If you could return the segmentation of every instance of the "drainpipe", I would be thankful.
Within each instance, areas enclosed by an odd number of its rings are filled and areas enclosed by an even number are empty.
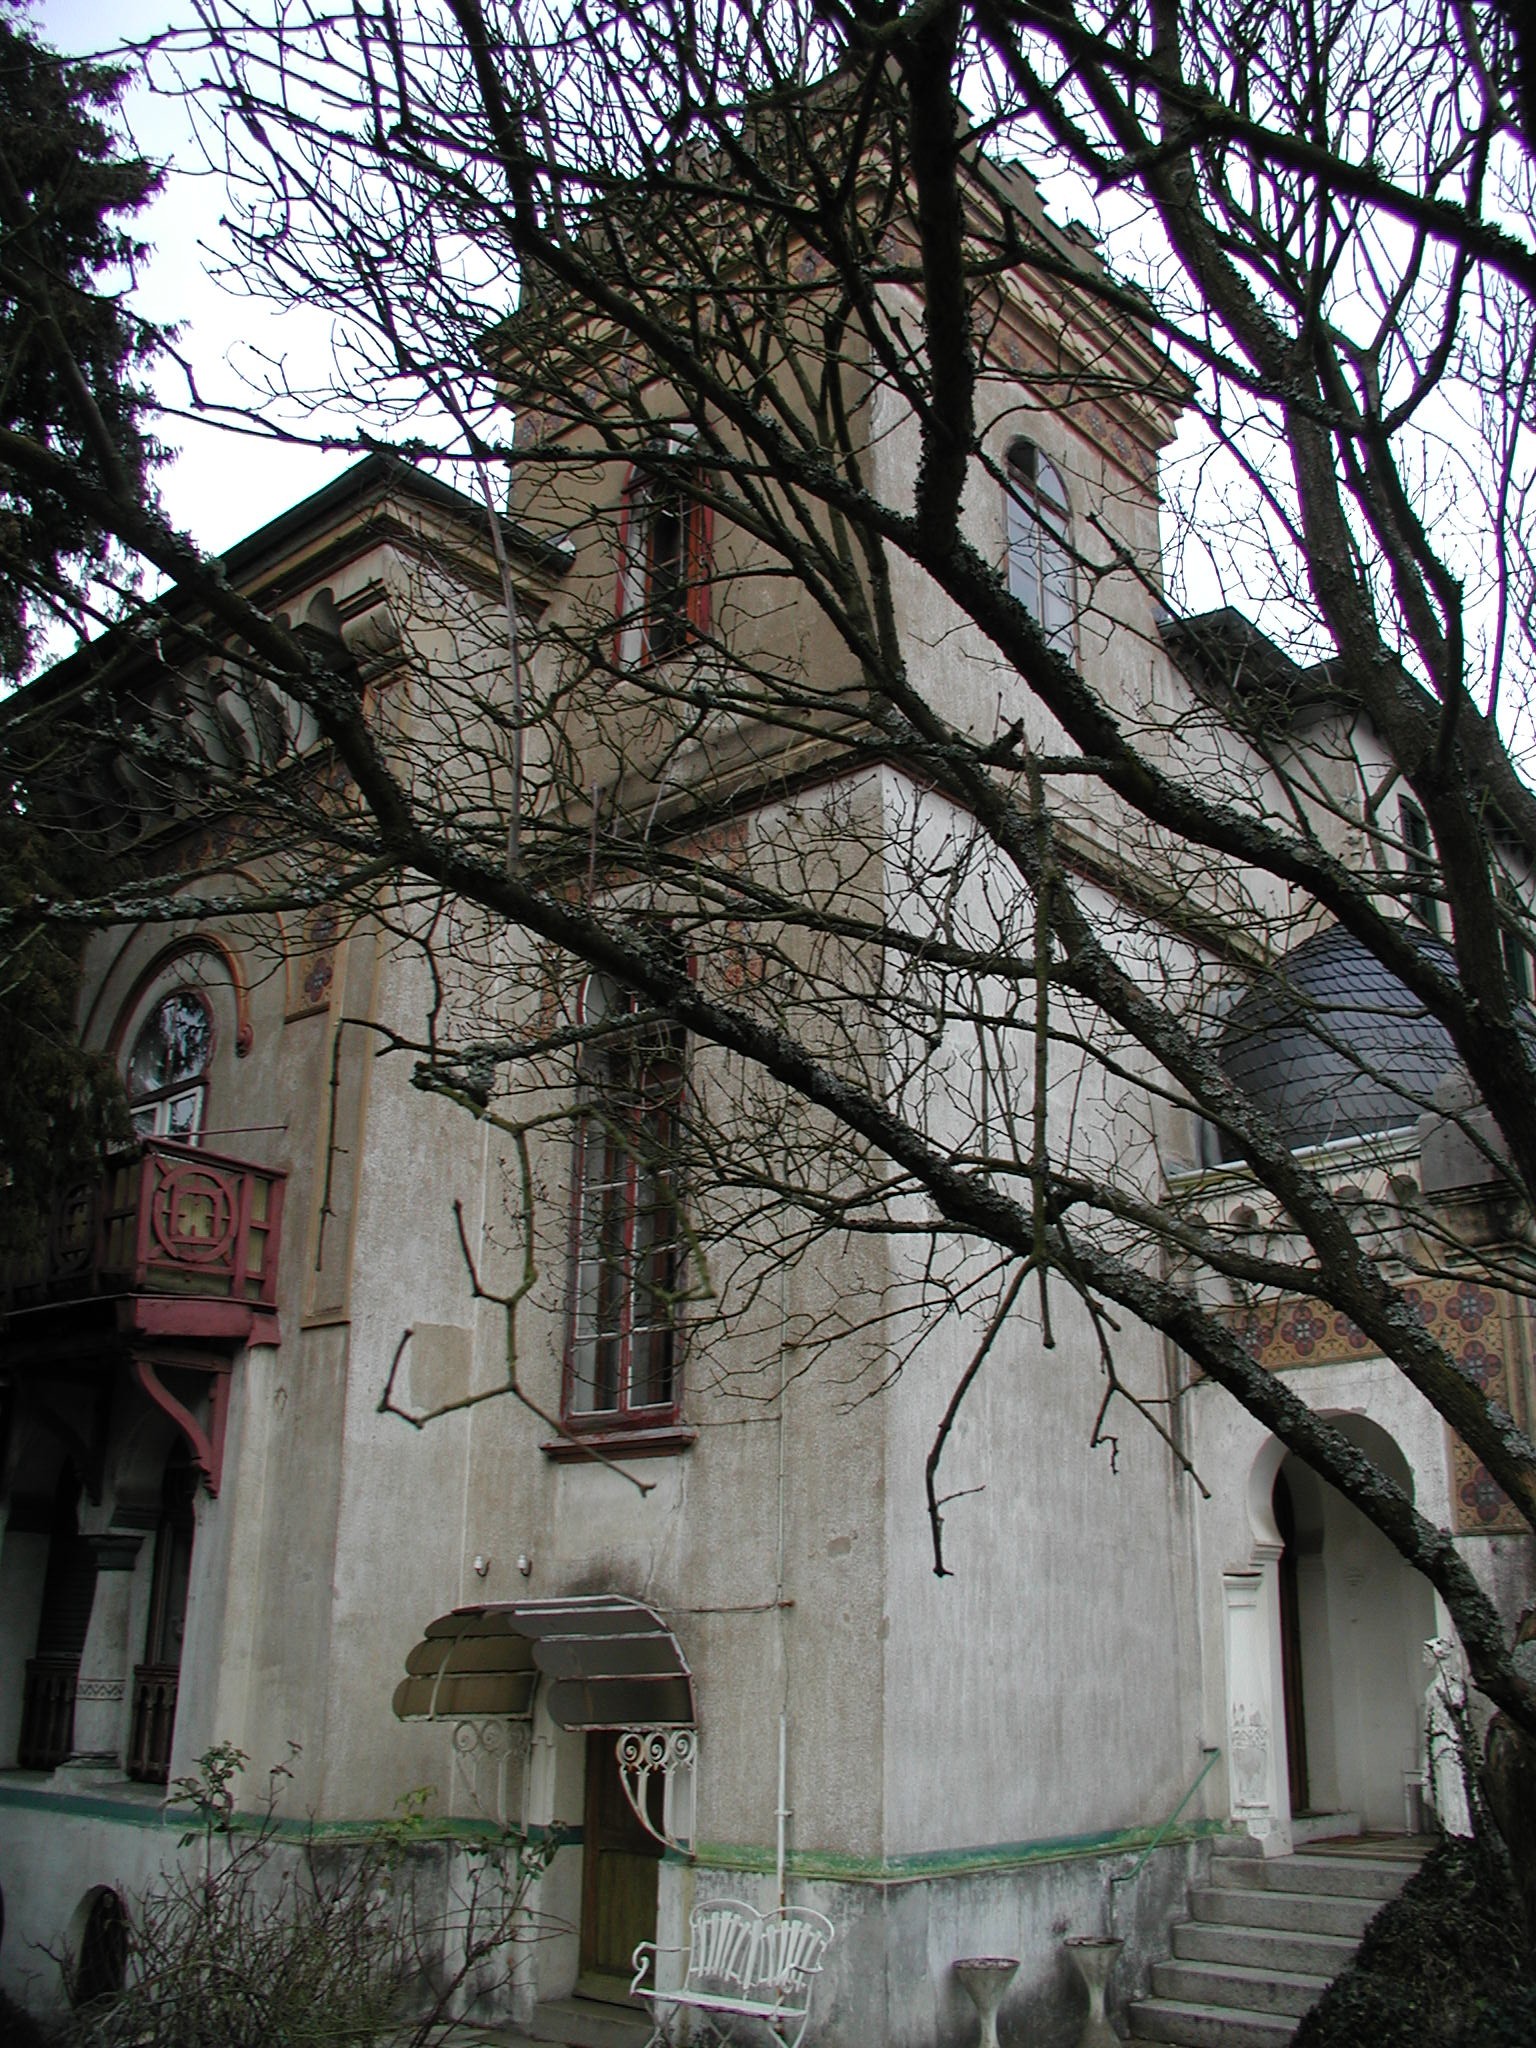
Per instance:
[[[786,1802],[787,1780],[787,1715],[781,1710],[778,1729],[778,1795],[776,1815],[776,1858],[777,1902],[780,1909],[786,1906],[786,1826],[789,1814]]]
[[[787,1302],[785,1266],[781,1260],[778,1274],[780,1315],[777,1453],[777,1521],[775,1575],[775,1615],[779,1646],[781,1677],[781,1702],[778,1723],[778,1754],[776,1819],[776,1882],[777,1904],[782,1911],[787,1901],[786,1856],[788,1819],[787,1792],[788,1668],[784,1613],[786,1441],[786,1417],[787,1367],[786,1360]]]

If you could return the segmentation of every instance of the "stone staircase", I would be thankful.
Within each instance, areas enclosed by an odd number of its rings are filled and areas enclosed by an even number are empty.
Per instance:
[[[1151,1996],[1126,2006],[1131,2040],[1171,2048],[1287,2048],[1298,2021],[1351,1959],[1369,1920],[1405,1883],[1420,1859],[1422,1848],[1394,1842],[1354,1844],[1267,1859],[1260,1856],[1215,1856],[1207,1886],[1191,1893],[1192,1918],[1172,1928],[1172,1958],[1153,1967]]]

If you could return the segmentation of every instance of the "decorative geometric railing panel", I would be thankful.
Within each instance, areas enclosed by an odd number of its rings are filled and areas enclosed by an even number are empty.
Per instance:
[[[108,1159],[103,1175],[69,1186],[57,1202],[46,1257],[12,1276],[11,1305],[20,1308],[92,1295],[131,1294],[197,1295],[268,1309],[275,1305],[284,1174],[240,1160],[168,1141],[151,1139]]]

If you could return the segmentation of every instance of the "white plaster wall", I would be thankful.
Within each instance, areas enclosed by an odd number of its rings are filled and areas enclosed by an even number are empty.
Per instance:
[[[959,1495],[944,1512],[948,1579],[935,1579],[921,1504],[922,1468],[944,1400],[967,1358],[961,1341],[931,1341],[890,1398],[886,1852],[1087,1835],[1160,1820],[1175,1806],[1199,1770],[1198,1688],[1179,1611],[1187,1592],[1184,1543],[1167,1454],[1145,1427],[1122,1415],[1117,1472],[1107,1450],[1087,1447],[1102,1386],[1093,1338],[1082,1317],[1057,1297],[1057,1349],[1046,1353],[1028,1312],[986,1365],[943,1466],[942,1491]],[[1153,1364],[1154,1340],[1132,1330],[1121,1343],[1122,1367]]]
[[[62,1953],[73,1916],[86,1895],[102,1884],[119,1890],[133,1915],[136,1902],[183,1858],[178,1845],[183,1823],[161,1819],[159,1792],[148,1788],[120,1794],[131,1819],[110,1819],[87,1797],[45,1811],[6,1801],[0,1804],[0,1886],[5,1902],[4,1942],[0,1949],[0,1984],[15,2000],[40,2013],[60,2009],[65,2003],[60,1970],[50,1954]]]
[[[983,1337],[997,1290],[982,1284],[985,1256],[943,1238],[892,1251],[918,1326],[926,1272],[948,1270],[955,1302],[929,1330],[884,1400],[887,1432],[886,1854],[1105,1833],[1164,1818],[1200,1771],[1199,1678],[1189,1624],[1188,1524],[1172,1458],[1151,1427],[1122,1402],[1107,1421],[1117,1445],[1089,1448],[1106,1383],[1094,1326],[1060,1279],[1051,1282],[1054,1345],[1047,1347],[1033,1281],[1015,1303],[965,1404],[941,1465],[946,1563],[954,1577],[937,1579],[923,1497],[923,1466],[949,1398]],[[931,1141],[964,1157],[982,1146],[1001,1162],[1029,1155],[1034,1049],[1029,990],[981,990],[981,1001],[1009,1007],[1011,1029],[999,1034],[984,1094],[962,1032],[935,1056],[895,1050],[892,1097],[920,1116]],[[886,777],[891,914],[922,915],[912,878],[926,868],[945,877],[947,928],[976,946],[1029,952],[1031,911],[1026,894],[953,813],[893,775]],[[1128,1079],[1058,1044],[1051,1048],[1047,1117],[1052,1156],[1141,1194],[1159,1187],[1165,1120]],[[1113,1341],[1116,1368],[1129,1390],[1157,1402],[1167,1389],[1163,1340],[1124,1315]],[[1085,891],[1085,906],[1114,932],[1116,910],[1100,893]],[[1151,978],[1174,971],[1168,959],[1126,952]],[[1126,1072],[1149,1071],[1145,1055],[1117,1046]],[[906,1356],[911,1336],[893,1334],[893,1348]],[[1052,1023],[1066,1028],[1059,998]]]

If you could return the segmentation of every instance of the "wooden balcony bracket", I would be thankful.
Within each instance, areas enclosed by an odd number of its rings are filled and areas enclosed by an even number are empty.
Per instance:
[[[209,1411],[206,1429],[160,1378],[154,1361],[136,1353],[131,1360],[133,1377],[145,1394],[172,1420],[183,1435],[209,1495],[217,1498],[221,1482],[228,1412],[231,1371],[229,1365],[210,1361],[177,1361],[176,1369],[198,1372],[207,1378]]]

